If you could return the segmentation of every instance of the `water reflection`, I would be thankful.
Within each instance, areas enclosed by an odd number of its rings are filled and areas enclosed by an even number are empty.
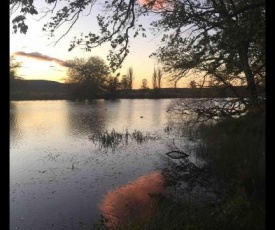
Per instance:
[[[62,141],[67,134],[66,101],[51,101],[46,103],[39,101],[22,101],[20,102],[12,102],[10,106],[10,144],[11,148],[15,147],[19,142],[21,152],[28,148],[30,154],[31,152],[36,153],[40,152],[39,150],[45,146],[58,147],[63,144]]]
[[[131,183],[108,192],[104,197],[102,201],[99,205],[99,209],[100,209],[104,217],[108,219],[109,227],[119,226],[120,224],[133,221],[133,219],[137,220],[148,218],[153,212],[154,205],[153,204],[154,200],[148,194],[165,194],[163,178],[160,172],[156,170],[156,172],[141,176]]]
[[[158,101],[154,106],[155,100],[122,100],[110,101],[99,100],[92,102],[52,101],[31,101],[11,102],[10,113],[10,229],[41,229],[45,228],[57,230],[61,229],[66,225],[66,229],[71,229],[80,221],[90,228],[99,217],[98,204],[105,193],[117,187],[128,183],[141,175],[160,169],[164,163],[160,160],[160,155],[166,152],[165,140],[159,139],[149,139],[140,143],[132,139],[115,153],[103,151],[97,147],[89,137],[94,133],[98,133],[115,130],[120,133],[125,133],[126,127],[131,134],[136,130],[141,131],[143,135],[155,133],[162,137],[166,120],[165,116],[166,112],[165,107],[169,102],[168,100]],[[145,205],[149,202],[148,198],[139,198],[139,196],[146,197],[146,192],[141,191],[158,192],[162,190],[149,187],[158,182],[162,183],[159,176],[147,175],[147,182],[141,179],[136,181],[139,185],[128,185],[121,189],[122,194],[132,193],[136,203]],[[154,119],[159,115],[160,120]],[[135,195],[135,190],[140,192]],[[143,115],[143,120],[139,117]],[[143,204],[140,199],[144,200]]]
[[[165,112],[170,100],[155,100],[153,104],[151,100],[143,99],[125,100],[120,100],[108,101],[102,100],[98,100],[91,102],[72,102],[67,104],[68,116],[68,127],[72,136],[82,136],[87,135],[92,136],[103,132],[107,130],[112,132],[113,128],[117,132],[124,132],[127,130],[131,132],[137,129],[143,132],[151,132],[153,127],[159,129],[163,129],[162,125],[165,118]]]
[[[94,134],[103,132],[106,128],[106,106],[103,100],[95,100],[97,101],[85,102],[67,102],[67,113],[68,131],[71,136],[77,137],[81,137]]]
[[[156,100],[154,104],[153,105],[153,109],[151,110],[152,112],[152,117],[154,121],[154,123],[157,127],[161,122],[162,118],[162,114],[164,114],[159,112],[161,111],[165,111],[165,105],[162,104],[164,104],[164,100]]]
[[[10,136],[10,140],[15,144],[20,140],[21,133],[20,129],[20,125],[18,123],[18,113],[16,112],[17,108],[17,104],[12,102],[10,102],[10,132],[14,134]]]

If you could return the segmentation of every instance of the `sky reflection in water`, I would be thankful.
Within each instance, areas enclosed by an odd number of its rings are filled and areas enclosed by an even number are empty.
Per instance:
[[[107,192],[103,199],[99,205],[99,208],[102,212],[103,216],[109,220],[109,226],[118,226],[120,222],[124,222],[130,221],[134,219],[144,219],[152,214],[154,209],[154,200],[148,194],[166,194],[163,185],[163,178],[160,171],[156,171],[149,174],[138,177],[137,179],[126,185]]]
[[[10,111],[10,229],[27,229],[25,230],[48,228],[55,230],[66,229],[77,229],[81,223],[90,228],[98,220],[100,213],[98,203],[104,204],[112,192],[117,190],[126,196],[126,191],[134,193],[135,190],[140,191],[140,197],[136,196],[133,202],[140,202],[145,205],[148,201],[146,196],[147,182],[151,180],[152,184],[160,182],[159,173],[152,173],[161,169],[165,163],[162,158],[168,147],[169,141],[164,130],[167,124],[167,116],[166,109],[171,100],[143,100],[127,100],[107,101],[101,100],[90,103],[63,101],[33,101],[11,102]],[[160,139],[150,140],[140,144],[133,140],[126,144],[120,146],[115,152],[99,148],[90,138],[93,134],[114,129],[119,132],[138,130],[142,132],[160,136]],[[148,187],[152,192],[160,190],[156,188]]]

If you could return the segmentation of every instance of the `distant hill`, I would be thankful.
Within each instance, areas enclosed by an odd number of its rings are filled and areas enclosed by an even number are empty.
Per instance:
[[[16,91],[24,91],[22,92],[30,91],[39,91],[55,92],[59,92],[65,89],[65,84],[54,81],[42,80],[15,80],[14,85]]]
[[[10,85],[10,99],[13,100],[33,100],[54,99],[67,99],[68,97],[68,89],[69,89],[71,85],[69,84],[65,84],[53,81],[41,80],[14,80]]]

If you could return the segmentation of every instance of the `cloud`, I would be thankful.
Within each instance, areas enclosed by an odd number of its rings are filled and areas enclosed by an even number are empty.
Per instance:
[[[19,52],[15,52],[14,55],[22,56],[26,57],[31,58],[42,61],[52,61],[60,65],[61,66],[67,67],[66,62],[63,61],[63,60],[52,57],[42,54],[38,52],[31,52],[29,53],[21,51],[17,51]]]

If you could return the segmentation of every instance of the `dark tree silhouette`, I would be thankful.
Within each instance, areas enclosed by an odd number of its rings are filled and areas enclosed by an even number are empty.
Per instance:
[[[141,84],[140,89],[149,89],[148,84],[148,83],[147,79],[142,79],[142,83]]]
[[[157,68],[157,70],[154,66],[154,71],[152,77],[152,83],[153,89],[161,89],[162,85],[162,81],[163,73],[161,69],[162,68]]]
[[[117,91],[120,87],[120,85],[117,75],[116,77],[110,76],[109,75],[106,79],[105,85],[104,87],[106,91],[105,96],[106,99],[110,98],[113,99],[117,97]]]
[[[197,84],[195,80],[192,80],[192,82],[191,80],[189,84],[190,88],[196,88],[197,86]]]
[[[152,87],[153,89],[157,89],[157,73],[155,68],[154,66],[154,71],[152,77]]]
[[[10,81],[12,81],[16,79],[23,79],[19,77],[17,72],[19,68],[20,68],[22,64],[20,62],[16,61],[15,57],[13,56],[11,56],[10,59],[10,66],[9,71],[10,77]]]
[[[162,81],[163,73],[161,69],[159,68],[158,67],[157,74],[157,86],[160,90],[162,86]]]
[[[23,80],[23,78],[18,76],[18,70],[21,66],[21,63],[17,61],[16,60],[14,56],[10,56],[10,61],[9,65],[10,65],[9,71],[10,89],[10,97],[12,97],[12,94],[17,90],[18,86],[17,82],[19,81],[17,80]]]
[[[128,75],[123,75],[121,81],[121,88],[124,89],[129,89],[129,80],[127,76]]]
[[[134,76],[133,72],[133,68],[131,67],[129,67],[127,75],[128,79],[128,88],[131,89],[132,89],[133,85]]]
[[[72,60],[66,62],[66,66],[68,67],[68,73],[67,71],[68,76],[67,83],[75,84],[76,88],[75,93],[74,91],[75,96],[84,99],[90,99],[97,98],[101,93],[105,91],[104,86],[109,73],[109,67],[105,64],[104,60],[96,56],[92,56],[87,60],[83,58],[82,59],[76,58]]]

